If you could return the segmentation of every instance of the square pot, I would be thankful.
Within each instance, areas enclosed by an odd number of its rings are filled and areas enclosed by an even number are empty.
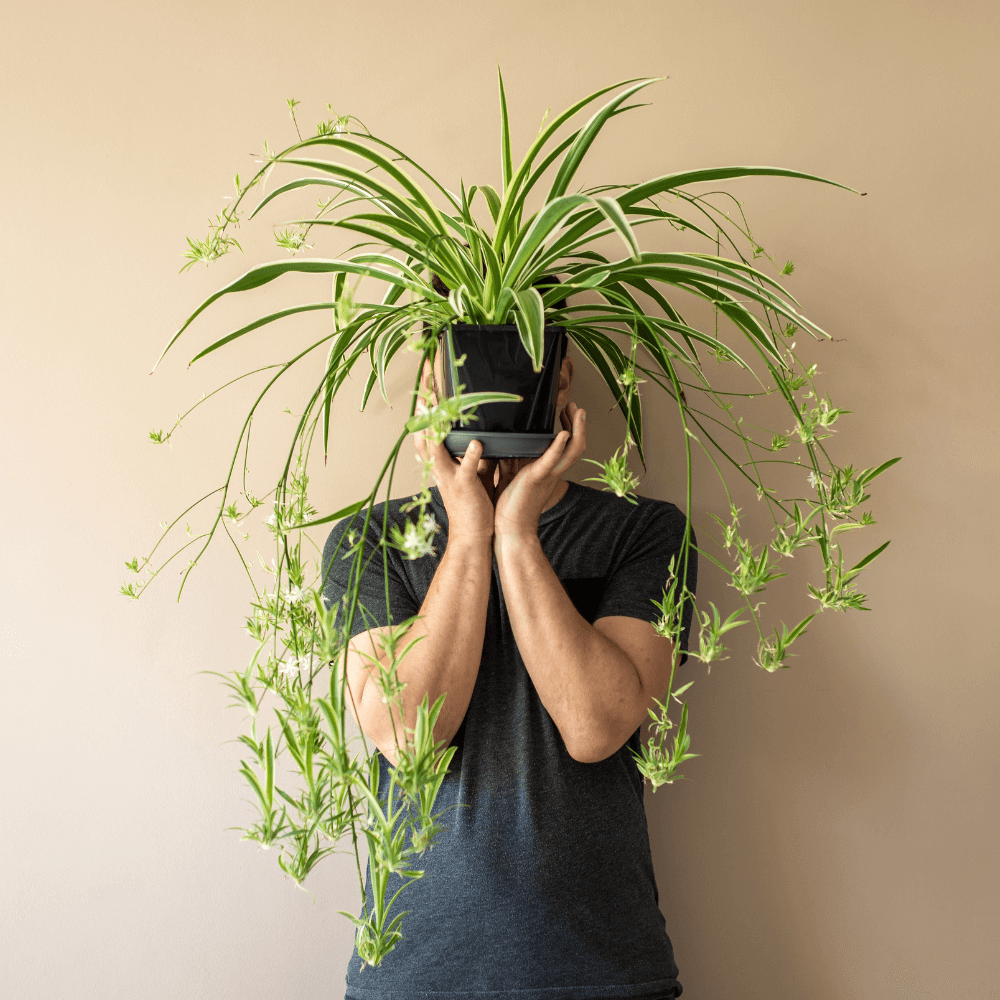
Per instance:
[[[482,404],[477,408],[474,421],[464,427],[457,426],[443,442],[453,457],[463,455],[470,440],[479,440],[483,446],[483,458],[508,458],[537,457],[544,453],[555,436],[553,432],[564,327],[551,325],[544,328],[542,370],[536,373],[515,325],[478,325],[457,323],[445,328],[441,338],[444,395],[452,396],[461,384],[465,393],[492,391],[512,393],[522,397],[520,402],[501,402]],[[462,365],[454,364],[465,355]]]

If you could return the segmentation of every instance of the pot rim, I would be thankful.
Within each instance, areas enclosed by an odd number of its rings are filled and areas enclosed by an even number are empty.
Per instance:
[[[449,325],[454,329],[511,332],[519,332],[519,328],[514,324],[473,324],[460,322],[456,321]],[[565,332],[566,328],[558,324],[545,324],[544,329],[547,331],[558,331]],[[439,336],[443,336],[443,328]]]

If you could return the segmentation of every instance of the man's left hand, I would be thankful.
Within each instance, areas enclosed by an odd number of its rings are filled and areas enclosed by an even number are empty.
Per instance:
[[[586,412],[570,401],[559,415],[563,428],[542,456],[514,473],[518,460],[499,460],[500,472],[495,494],[494,539],[536,536],[540,514],[549,504],[554,491],[559,487],[565,473],[582,455],[586,446]]]

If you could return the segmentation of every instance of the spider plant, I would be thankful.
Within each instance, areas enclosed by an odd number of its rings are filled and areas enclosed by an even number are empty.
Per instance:
[[[625,420],[623,446],[597,466],[596,482],[635,502],[631,452],[646,466],[641,384],[658,387],[673,401],[685,449],[687,532],[663,589],[657,630],[675,641],[670,685],[635,764],[655,788],[681,778],[677,768],[691,758],[686,684],[677,684],[682,607],[695,599],[684,584],[692,546],[692,446],[702,449],[716,473],[730,513],[729,523],[713,515],[720,537],[700,527],[697,554],[728,576],[736,607],[724,617],[712,601],[696,610],[690,656],[707,664],[725,658],[724,635],[751,621],[758,634],[756,664],[771,673],[788,666],[789,649],[815,616],[765,631],[754,599],[782,575],[781,560],[814,545],[822,559],[822,576],[807,588],[821,610],[868,610],[856,579],[889,542],[845,569],[840,533],[874,523],[870,513],[854,513],[869,497],[867,487],[899,458],[863,470],[835,465],[823,445],[842,413],[816,387],[817,366],[799,358],[794,337],[829,338],[777,279],[791,274],[757,243],[731,195],[697,188],[750,176],[794,178],[853,189],[797,170],[763,166],[716,167],[668,173],[642,183],[573,187],[588,150],[613,118],[640,106],[633,99],[655,79],[630,80],[596,91],[544,123],[518,163],[512,155],[507,102],[500,76],[500,184],[449,187],[353,116],[331,117],[302,139],[293,99],[287,103],[299,140],[278,153],[265,146],[261,168],[245,183],[235,177],[235,196],[201,240],[189,239],[184,270],[241,248],[232,231],[279,199],[286,203],[307,188],[320,194],[314,210],[280,224],[273,237],[288,257],[255,265],[201,302],[172,335],[159,358],[189,342],[201,314],[223,297],[251,291],[296,271],[330,278],[330,296],[281,308],[188,352],[191,364],[223,349],[235,355],[244,336],[294,315],[322,311],[333,319],[320,337],[280,363],[237,375],[218,390],[250,376],[261,381],[220,484],[170,523],[149,554],[125,564],[137,576],[121,590],[134,599],[177,557],[188,551],[179,591],[213,539],[227,534],[243,562],[254,594],[245,628],[257,644],[248,666],[220,676],[250,719],[241,768],[260,813],[243,838],[279,847],[278,864],[298,883],[349,837],[365,901],[357,832],[367,838],[375,905],[352,919],[362,961],[378,965],[401,938],[402,912],[388,919],[397,896],[384,899],[389,874],[420,879],[417,860],[441,829],[433,805],[454,751],[433,740],[434,723],[445,699],[422,704],[414,730],[395,734],[398,756],[388,790],[379,788],[378,756],[361,733],[362,753],[352,753],[347,723],[346,648],[356,619],[373,620],[359,600],[359,580],[373,554],[364,545],[379,492],[389,499],[397,460],[409,433],[424,429],[437,440],[474,419],[476,406],[517,397],[486,392],[431,399],[415,381],[407,415],[369,492],[334,513],[314,508],[308,494],[310,457],[337,447],[330,417],[350,374],[363,371],[362,410],[376,388],[388,403],[387,372],[403,348],[432,363],[442,331],[451,323],[514,324],[537,372],[541,368],[544,327],[556,323],[603,378]],[[277,482],[259,498],[247,481],[250,429],[261,402],[295,366],[310,368],[313,388],[293,409],[298,416]],[[435,551],[427,465],[421,490],[407,507],[414,514],[404,531],[382,516],[380,550],[385,571],[390,546],[415,559]],[[351,519],[336,557],[350,559],[350,585],[339,604],[323,601],[323,566],[311,561],[309,529]],[[270,498],[273,509],[264,522],[276,547],[268,586],[259,587],[240,542],[244,520]],[[734,407],[755,395],[780,397],[792,426],[761,440],[747,435]],[[766,501],[775,536],[755,545],[744,532],[727,474]],[[401,703],[397,667],[407,651],[407,620],[383,635],[377,678],[384,700]],[[196,506],[211,503],[207,526],[154,566],[159,548]],[[808,470],[809,495],[780,498],[763,474],[781,464]],[[701,240],[704,252],[642,250],[643,227],[663,224],[670,242]],[[711,384],[704,357],[747,379],[747,393],[724,392]],[[330,227],[357,241],[347,252],[328,257],[312,252]],[[712,324],[686,319],[688,303],[699,300],[708,305]],[[150,432],[153,442],[169,442],[185,413],[170,430]],[[795,444],[801,455],[785,460],[771,456]],[[621,250],[608,256],[606,237]],[[272,174],[281,182],[263,194]]]

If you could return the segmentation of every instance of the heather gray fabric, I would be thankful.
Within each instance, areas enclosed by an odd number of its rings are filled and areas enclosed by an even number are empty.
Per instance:
[[[405,937],[379,965],[362,968],[356,949],[346,977],[348,1000],[602,1000],[606,998],[673,998],[682,992],[658,900],[643,802],[644,785],[629,748],[639,749],[639,729],[612,757],[594,764],[575,762],[538,696],[517,649],[504,603],[495,560],[483,654],[470,706],[453,743],[458,747],[434,807],[447,831],[413,864],[427,873],[402,891],[390,915],[409,909],[400,926]],[[540,516],[539,535],[543,549],[581,614],[589,621],[614,614],[655,621],[670,556],[679,551],[685,525],[684,514],[671,503],[641,497],[637,506],[606,492],[570,483],[564,498]],[[388,590],[393,623],[418,613],[438,562],[438,555],[407,562],[391,549]],[[387,623],[381,554],[370,562],[361,596],[370,620],[356,616],[352,633]],[[325,544],[324,567],[330,569],[324,594],[330,603],[344,595],[350,562],[330,557],[348,522],[337,523]],[[437,537],[438,554],[444,551],[448,519],[436,487],[432,511],[443,530]],[[380,537],[383,504],[376,506],[369,529],[371,545]],[[384,803],[389,783],[388,761],[380,754],[380,796]],[[681,647],[686,650],[693,608],[687,603]],[[692,548],[687,585],[694,592],[698,565]],[[390,520],[403,521],[397,500],[389,503]],[[390,877],[387,899],[404,883],[400,876]],[[369,907],[373,900],[369,868],[367,888]]]

